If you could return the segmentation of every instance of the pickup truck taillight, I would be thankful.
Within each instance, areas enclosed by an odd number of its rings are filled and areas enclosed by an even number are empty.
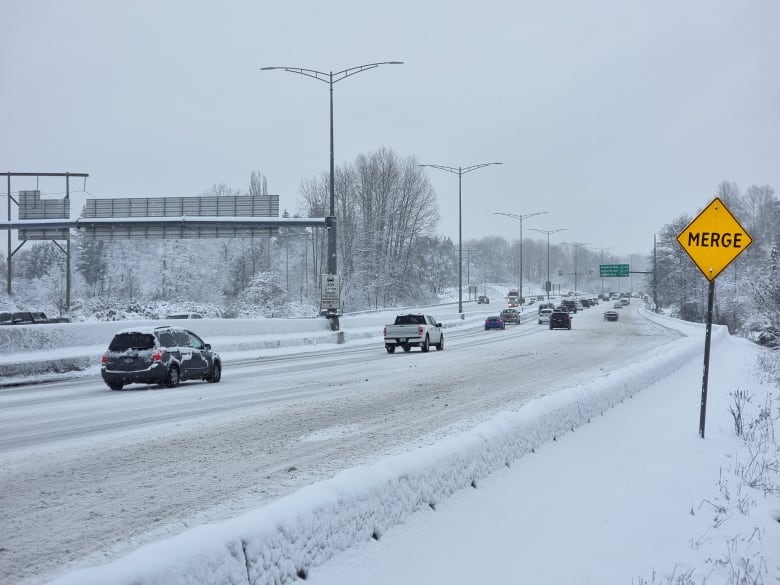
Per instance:
[[[422,337],[424,332],[424,326],[422,325],[418,325],[418,336]]]

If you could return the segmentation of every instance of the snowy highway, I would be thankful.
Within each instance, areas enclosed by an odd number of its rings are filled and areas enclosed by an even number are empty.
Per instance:
[[[0,522],[5,528],[0,545],[0,583],[38,582],[66,567],[91,565],[118,556],[139,545],[205,522],[232,517],[348,468],[407,450],[468,429],[502,411],[514,410],[531,400],[624,367],[681,335],[640,316],[634,305],[622,310],[618,323],[603,321],[603,305],[576,314],[571,331],[551,331],[533,321],[491,332],[474,325],[446,331],[445,351],[386,354],[379,337],[374,344],[345,345],[325,352],[308,352],[225,368],[221,384],[187,382],[173,389],[139,386],[113,393],[98,379],[10,388],[0,390]]]

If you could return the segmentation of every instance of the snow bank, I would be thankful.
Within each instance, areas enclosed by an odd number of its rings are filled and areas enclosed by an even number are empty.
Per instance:
[[[433,507],[456,491],[473,486],[491,473],[580,425],[668,375],[702,354],[701,328],[692,329],[698,333],[662,347],[643,362],[607,374],[591,382],[530,402],[518,411],[505,413],[465,434],[453,437],[431,446],[373,464],[344,471],[332,479],[312,485],[260,509],[219,524],[201,526],[167,540],[153,543],[109,564],[67,574],[52,581],[52,585],[85,585],[111,583],[118,585],[164,585],[250,583],[254,585],[286,583],[305,576],[310,569],[360,541],[382,537],[383,533],[421,508]],[[713,345],[726,337],[726,328],[714,328]],[[663,325],[690,330],[688,325],[663,319]]]

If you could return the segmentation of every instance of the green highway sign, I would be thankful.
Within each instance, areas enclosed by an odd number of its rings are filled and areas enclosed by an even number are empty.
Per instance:
[[[600,266],[600,277],[629,277],[629,264],[605,264]]]

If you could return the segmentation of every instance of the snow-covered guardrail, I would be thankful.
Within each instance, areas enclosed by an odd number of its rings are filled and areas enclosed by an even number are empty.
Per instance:
[[[86,372],[99,366],[101,357],[114,334],[121,329],[136,326],[154,326],[168,324],[193,330],[220,353],[225,363],[242,360],[258,359],[304,345],[326,347],[357,340],[376,339],[377,346],[382,348],[382,326],[396,315],[395,310],[369,314],[348,315],[340,319],[341,332],[331,332],[327,319],[320,318],[284,319],[280,318],[258,319],[213,319],[96,322],[4,326],[0,327],[0,387],[29,381],[52,380],[72,372]],[[468,316],[463,320],[453,308],[437,312],[436,317],[448,328],[482,322],[483,316]]]

